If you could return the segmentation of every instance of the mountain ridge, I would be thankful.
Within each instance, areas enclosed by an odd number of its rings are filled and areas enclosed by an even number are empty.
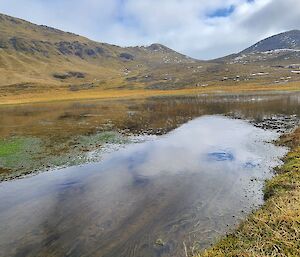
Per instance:
[[[212,86],[219,87],[235,85],[242,87],[253,83],[262,85],[281,82],[281,78],[285,77],[284,83],[300,80],[295,73],[291,76],[291,70],[296,68],[292,65],[300,62],[300,52],[256,52],[252,49],[270,49],[266,44],[274,47],[275,43],[267,44],[271,40],[280,40],[281,45],[293,42],[292,36],[298,35],[298,30],[290,31],[289,40],[281,40],[277,37],[286,38],[284,32],[256,43],[260,47],[249,47],[239,53],[213,60],[205,61],[197,60],[177,52],[159,43],[154,43],[148,46],[142,46],[122,47],[105,43],[97,42],[73,33],[60,30],[43,25],[38,25],[0,13],[0,71],[2,75],[0,79],[0,98],[7,97],[37,94],[44,94],[61,91],[65,94],[83,94],[87,95],[103,90],[168,90],[192,88],[204,88]],[[296,48],[299,42],[296,40]]]
[[[265,52],[275,50],[287,49],[296,50],[300,50],[300,30],[298,30],[294,29],[289,31],[278,33],[280,34],[273,35],[260,41],[249,47],[240,52],[239,54],[245,54],[259,52]]]
[[[0,48],[33,53],[41,53],[46,56],[50,54],[75,55],[81,58],[96,57],[120,57],[123,51],[129,51],[132,56],[135,50],[162,51],[167,52],[183,59],[188,57],[160,44],[153,44],[149,46],[141,47],[136,46],[132,47],[122,47],[110,44],[98,42],[89,39],[70,32],[67,32],[44,25],[36,25],[30,22],[2,14],[0,14],[0,34],[1,32]],[[133,58],[125,55],[120,59],[125,59],[132,60]],[[5,28],[9,26],[9,30]]]
[[[36,25],[30,22],[3,14],[0,14],[0,69],[4,75],[0,79],[0,86],[7,86],[12,85],[11,89],[20,83],[41,84],[49,86],[56,85],[62,87],[81,88],[100,87],[104,89],[115,87],[126,87],[129,83],[131,87],[149,85],[156,83],[166,83],[167,74],[161,74],[160,69],[174,65],[184,65],[193,64],[199,61],[179,53],[163,45],[156,43],[146,46],[122,47],[105,43],[96,42],[73,33],[63,31],[43,25]],[[155,75],[151,74],[153,69],[156,69]],[[93,86],[86,86],[86,84],[93,84]]]
[[[266,38],[259,41],[247,48],[237,53],[234,53],[230,55],[213,60],[218,63],[223,63],[240,64],[244,65],[249,64],[262,64],[272,66],[281,66],[283,67],[297,63],[300,63],[300,30],[295,29],[288,31],[279,33]]]

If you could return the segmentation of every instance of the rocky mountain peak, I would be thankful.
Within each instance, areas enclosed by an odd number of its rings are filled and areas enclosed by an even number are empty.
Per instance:
[[[300,50],[300,30],[292,30],[286,32],[275,35],[267,38],[255,44],[241,52],[242,54],[255,53],[271,51],[278,50]]]

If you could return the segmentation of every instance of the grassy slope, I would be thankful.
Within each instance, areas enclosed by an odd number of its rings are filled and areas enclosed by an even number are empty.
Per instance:
[[[290,153],[286,156],[284,165],[278,169],[278,175],[266,183],[265,190],[266,203],[263,207],[249,217],[246,221],[241,224],[237,230],[218,243],[212,248],[196,256],[198,257],[223,256],[259,257],[280,256],[289,256],[293,257],[300,256],[300,128],[291,135],[284,137],[281,142],[293,148]]]
[[[132,47],[124,48],[108,44],[95,42],[80,36],[44,26],[39,26],[23,20],[0,14],[0,97],[7,95],[20,94],[37,91],[47,93],[49,87],[58,89],[63,88],[67,89],[74,84],[79,86],[87,84],[91,84],[95,87],[103,89],[126,86],[131,87],[135,82],[128,82],[126,77],[135,77],[142,73],[141,77],[154,67],[173,65],[177,63],[193,63],[196,61],[158,44],[147,47]],[[80,72],[85,74],[85,78],[56,79],[53,74],[70,72],[71,71]],[[132,60],[120,57],[125,53],[134,57]],[[27,88],[25,91],[22,87],[23,83],[31,85],[31,90]],[[140,81],[139,86],[144,86]],[[15,86],[19,90],[14,90]]]
[[[188,92],[212,92],[216,90],[235,91],[239,88],[243,92],[247,87],[250,91],[254,88],[261,88],[265,90],[279,90],[300,89],[300,75],[291,75],[291,70],[272,66],[272,63],[249,62],[249,64],[224,62],[206,62],[193,60],[160,45],[153,45],[149,47],[130,47],[124,48],[107,44],[95,42],[83,37],[44,26],[40,26],[15,18],[0,14],[0,103],[22,103],[44,101],[114,97],[143,96],[162,94],[175,94]],[[71,77],[64,79],[55,78],[53,74],[64,74],[71,71],[84,73],[84,78]],[[274,81],[289,76],[291,84],[282,83],[275,85]],[[124,53],[134,56],[133,60],[125,60],[119,56]],[[264,72],[269,75],[261,76],[251,76],[251,73]],[[176,92],[170,91],[174,89],[184,89],[184,91]],[[296,60],[288,60],[284,62],[292,62],[297,63]],[[202,89],[203,84],[210,89]],[[60,44],[64,45],[61,52]],[[87,54],[91,50],[94,54]],[[225,76],[228,80],[222,81]],[[227,88],[232,85],[232,89]]]
[[[27,80],[31,81],[32,77],[39,79],[39,77],[44,78],[43,82],[48,82],[52,80],[51,71],[58,69],[68,69],[72,64],[75,58],[68,59],[63,56],[59,56],[58,54],[52,46],[58,42],[65,41],[72,42],[77,41],[83,44],[89,42],[89,40],[83,37],[53,29],[38,26],[22,20],[3,15],[0,15],[0,26],[1,40],[3,47],[0,51],[0,67],[4,73],[6,71],[12,73],[12,79],[2,75],[0,84],[5,84],[2,79],[7,79],[6,84],[19,82],[18,77],[22,80]],[[37,51],[16,51],[9,42],[13,38],[21,39],[17,44],[20,49],[31,48],[33,44],[32,42],[42,42],[36,46]],[[79,64],[83,65],[84,61],[79,59],[74,64],[75,68]],[[43,54],[43,51],[47,52],[47,56]],[[16,76],[15,82],[13,77]]]

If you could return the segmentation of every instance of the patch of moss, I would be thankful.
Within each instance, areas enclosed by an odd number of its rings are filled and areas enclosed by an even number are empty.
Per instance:
[[[118,145],[123,144],[130,143],[130,140],[125,136],[117,132],[111,131],[107,131],[98,133],[71,138],[69,141],[58,141],[54,143],[50,140],[46,139],[31,138],[19,137],[0,140],[0,181],[11,179],[34,172],[55,168],[78,165],[92,161],[98,161],[103,151],[104,153],[107,144],[114,144]],[[97,153],[91,157],[88,153],[96,151]]]
[[[0,140],[0,158],[6,157],[17,153],[23,150],[25,144],[25,140],[24,139],[16,138],[15,139],[7,140]]]
[[[4,169],[9,169],[13,170],[20,169],[27,166],[33,159],[34,153],[40,152],[40,141],[35,138],[11,138],[4,140],[0,140],[0,167]]]

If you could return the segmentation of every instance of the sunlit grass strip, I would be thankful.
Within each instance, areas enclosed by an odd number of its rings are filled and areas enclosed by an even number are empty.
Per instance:
[[[119,90],[121,89],[111,89],[107,90],[99,89],[86,90],[77,92],[71,92],[65,89],[54,90],[52,89],[42,90],[37,92],[33,92],[18,94],[8,94],[5,96],[0,96],[0,105],[33,103],[42,102],[65,101],[67,100],[72,101],[94,99],[117,99],[128,98],[132,99],[137,98],[137,99],[155,96],[165,96],[188,95],[206,94],[223,93],[253,93],[262,92],[291,91],[300,91],[300,84],[297,82],[293,83],[289,83],[284,85],[266,85],[252,84],[230,85],[225,86],[223,85],[216,85],[200,88],[190,88],[170,90],[158,90],[136,89],[129,90],[127,89]]]
[[[272,179],[267,182],[265,186],[265,193],[266,201],[263,207],[250,216],[247,220],[242,223],[234,233],[228,235],[211,248],[195,256],[197,257],[228,256],[254,257],[281,256],[300,256],[300,148],[299,144],[300,134],[300,128],[293,135],[289,136],[288,142],[292,147],[292,151],[286,156],[284,165],[278,169],[278,174]]]

